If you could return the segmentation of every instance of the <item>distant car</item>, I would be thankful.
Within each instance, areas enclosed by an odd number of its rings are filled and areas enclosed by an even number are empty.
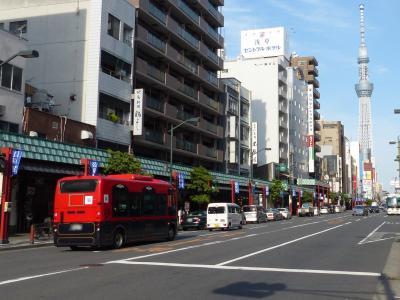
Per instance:
[[[254,222],[258,223],[262,222],[266,222],[266,216],[265,211],[263,207],[258,205],[246,205],[242,207],[242,210],[245,216],[247,222]]]
[[[329,208],[325,206],[323,207],[321,207],[320,212],[320,214],[329,214]]]
[[[206,227],[207,218],[207,214],[206,211],[196,211],[189,213],[184,219],[182,223],[182,228],[183,230],[194,229],[198,229],[198,230],[207,228]]]
[[[314,209],[314,216],[319,216],[320,214],[320,209],[319,211],[318,207],[315,206]]]
[[[285,219],[290,219],[292,218],[292,214],[291,213],[288,209],[289,208],[278,208],[278,210],[281,214],[284,220]]]
[[[337,213],[341,213],[342,211],[341,206],[337,205],[335,205],[334,208],[334,212]]]
[[[355,216],[367,216],[368,214],[368,208],[366,206],[358,205],[354,207],[352,211],[352,215]]]
[[[283,218],[281,213],[276,209],[272,208],[268,209],[266,213],[267,217],[267,220],[271,221],[275,221],[280,220]]]
[[[380,211],[380,210],[379,206],[371,206],[371,210],[375,213],[379,213]]]

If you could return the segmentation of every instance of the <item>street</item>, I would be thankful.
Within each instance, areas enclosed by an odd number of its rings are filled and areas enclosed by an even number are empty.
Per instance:
[[[239,299],[243,298],[264,299],[373,299],[382,276],[392,244],[400,234],[400,217],[388,217],[385,213],[371,214],[367,217],[355,217],[349,211],[344,213],[302,218],[257,224],[247,224],[242,230],[220,231],[193,231],[179,232],[176,241],[137,244],[116,250],[90,250],[72,251],[68,248],[48,247],[0,252],[0,299],[182,299]],[[387,288],[379,294],[385,299],[391,299],[391,289]],[[400,264],[396,261],[390,264]]]

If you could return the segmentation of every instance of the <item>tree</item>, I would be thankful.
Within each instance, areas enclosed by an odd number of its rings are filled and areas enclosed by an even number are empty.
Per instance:
[[[144,174],[141,167],[141,162],[132,155],[126,152],[108,150],[110,156],[105,167],[103,168],[102,173],[106,175],[113,174]]]
[[[306,203],[313,202],[312,199],[313,201],[313,194],[311,192],[307,191],[303,191],[302,203]]]
[[[332,205],[333,204],[337,204],[337,202],[339,195],[335,192],[331,191],[329,195],[331,200]]]
[[[208,170],[201,166],[199,167],[195,167],[191,169],[190,176],[190,183],[186,186],[191,193],[190,198],[193,202],[199,203],[197,204],[202,205],[209,203],[211,194],[215,192],[215,188],[212,185],[213,177]]]
[[[371,205],[373,201],[371,199],[367,199],[365,202],[367,206],[371,206]]]
[[[270,190],[270,196],[274,204],[276,204],[279,200],[281,196],[281,192],[285,191],[284,190],[284,187],[282,182],[280,180],[274,179],[276,180],[273,180]]]

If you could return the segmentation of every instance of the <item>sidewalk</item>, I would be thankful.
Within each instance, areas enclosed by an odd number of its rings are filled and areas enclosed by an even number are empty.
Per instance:
[[[28,233],[24,233],[20,234],[16,234],[8,238],[9,242],[10,243],[4,244],[0,244],[0,251],[11,250],[21,249],[28,248],[33,248],[46,246],[51,245],[53,244],[53,240],[52,236],[45,236],[34,240],[34,243],[31,243],[30,238],[30,234]]]

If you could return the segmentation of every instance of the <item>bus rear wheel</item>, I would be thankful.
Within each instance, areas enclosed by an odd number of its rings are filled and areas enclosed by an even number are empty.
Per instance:
[[[174,240],[176,235],[176,231],[174,227],[173,226],[169,226],[167,236],[167,240],[170,241]]]
[[[113,247],[114,249],[118,249],[122,247],[124,244],[124,235],[122,231],[120,230],[119,230],[115,233],[113,241]]]

